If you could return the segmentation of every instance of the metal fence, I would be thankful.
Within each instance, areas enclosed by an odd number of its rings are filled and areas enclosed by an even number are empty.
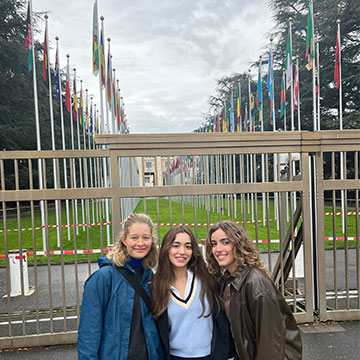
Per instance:
[[[201,247],[211,224],[223,219],[231,219],[240,223],[249,234],[299,322],[360,319],[359,201],[360,179],[359,172],[360,130],[310,132],[119,135],[105,135],[97,137],[97,145],[107,149],[72,151],[0,152],[1,201],[0,250],[0,343],[0,348],[75,342],[84,281],[97,267],[95,257],[106,254],[121,229],[121,223],[131,211],[147,213],[153,219],[158,244],[168,229],[176,224],[185,224],[193,230]]]

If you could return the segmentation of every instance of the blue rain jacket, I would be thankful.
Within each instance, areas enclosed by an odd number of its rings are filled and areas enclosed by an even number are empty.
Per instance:
[[[100,360],[104,359],[123,360],[127,360],[133,309],[135,291],[119,271],[112,266],[112,262],[105,257],[99,257],[98,262],[100,269],[93,273],[86,281],[84,290],[78,334],[78,360]],[[140,297],[142,319],[149,360],[159,360],[163,359],[163,354],[156,324],[146,305]],[[152,270],[145,268],[141,283],[145,290],[150,294],[150,290],[152,274]],[[135,272],[129,264],[125,264],[131,271]]]

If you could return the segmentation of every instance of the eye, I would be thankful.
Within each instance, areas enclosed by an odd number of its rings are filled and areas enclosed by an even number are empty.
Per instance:
[[[186,245],[186,249],[191,250],[192,250],[192,246],[190,245]]]
[[[217,243],[215,241],[211,241],[210,244],[211,247],[216,247]]]
[[[151,237],[147,236],[143,237],[143,240],[146,241],[150,241],[151,239]]]
[[[179,244],[177,243],[173,243],[172,246],[174,248],[178,248],[179,246]]]
[[[224,244],[225,246],[230,244],[230,241],[228,240],[223,240],[222,242],[223,246]]]

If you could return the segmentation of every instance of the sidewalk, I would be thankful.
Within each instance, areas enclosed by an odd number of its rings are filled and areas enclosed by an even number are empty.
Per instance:
[[[301,325],[303,345],[303,360],[310,360],[317,359],[326,360],[338,359],[355,360],[359,360],[360,356],[360,321],[353,321],[351,322],[342,322],[330,324]],[[67,345],[65,346],[57,346],[6,351],[0,351],[0,360],[6,360],[24,359],[29,360],[70,360],[77,359],[76,345]]]

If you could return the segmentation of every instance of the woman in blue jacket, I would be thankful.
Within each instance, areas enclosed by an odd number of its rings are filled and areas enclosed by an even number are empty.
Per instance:
[[[132,214],[125,221],[124,228],[119,240],[107,257],[100,257],[98,261],[100,269],[93,273],[86,281],[83,297],[78,335],[78,360],[92,359],[100,360],[104,359],[121,360],[159,360],[163,359],[162,349],[156,325],[151,313],[143,299],[128,282],[118,268],[128,272],[137,279],[146,292],[150,294],[152,272],[151,268],[155,267],[157,259],[157,251],[153,236],[153,224],[148,216],[141,214]]]

